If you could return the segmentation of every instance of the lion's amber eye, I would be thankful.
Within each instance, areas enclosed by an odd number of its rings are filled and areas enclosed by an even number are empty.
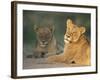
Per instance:
[[[78,34],[75,32],[73,32],[73,36],[76,36]]]

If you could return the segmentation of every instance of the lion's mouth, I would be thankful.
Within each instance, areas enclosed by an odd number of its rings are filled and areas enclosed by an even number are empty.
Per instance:
[[[71,39],[66,37],[64,39],[65,44],[66,43],[71,43]]]
[[[66,43],[67,43],[71,42],[67,39],[64,39],[65,44]]]

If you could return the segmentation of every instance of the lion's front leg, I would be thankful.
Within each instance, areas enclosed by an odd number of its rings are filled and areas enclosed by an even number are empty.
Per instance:
[[[59,55],[51,56],[47,58],[47,62],[54,63],[61,63],[65,62],[65,59],[63,54]]]
[[[53,52],[47,52],[45,55],[46,58],[52,56],[56,55],[56,51],[51,51]]]

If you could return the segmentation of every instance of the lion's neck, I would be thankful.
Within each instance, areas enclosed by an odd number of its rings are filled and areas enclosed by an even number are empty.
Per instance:
[[[83,42],[89,44],[89,42],[85,35],[81,35],[78,41],[76,42],[78,43],[82,42],[81,43]]]

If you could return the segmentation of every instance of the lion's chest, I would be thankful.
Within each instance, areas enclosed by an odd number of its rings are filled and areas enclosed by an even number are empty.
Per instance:
[[[74,57],[75,56],[79,53],[80,49],[79,51],[79,45],[75,44],[65,44],[64,52],[66,57],[67,57],[68,60],[72,60]]]
[[[65,44],[65,46],[64,50],[67,52],[72,52],[70,53],[75,52],[78,50],[79,45],[73,43],[71,44]]]

